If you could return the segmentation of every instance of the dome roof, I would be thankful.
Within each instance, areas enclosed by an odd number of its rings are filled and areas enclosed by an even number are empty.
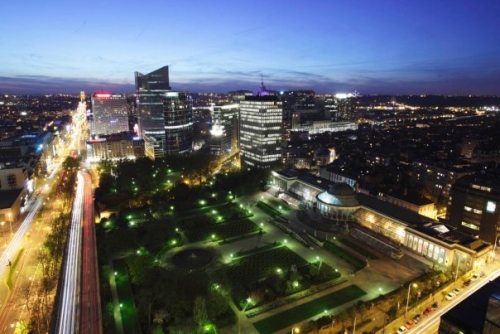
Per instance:
[[[353,188],[346,183],[336,183],[332,185],[331,185],[327,192],[331,194],[331,195],[340,196],[355,196],[355,192]]]
[[[346,207],[355,207],[360,205],[356,198],[354,189],[345,183],[336,183],[329,187],[329,191],[325,191],[317,195],[317,199],[322,202],[333,206]]]

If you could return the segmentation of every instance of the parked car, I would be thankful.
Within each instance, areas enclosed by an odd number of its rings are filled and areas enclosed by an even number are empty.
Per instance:
[[[464,287],[468,287],[471,283],[471,279],[469,279],[464,282]]]
[[[455,288],[453,291],[453,293],[455,293],[457,295],[463,290],[459,288]]]
[[[407,328],[405,326],[401,326],[397,331],[398,334],[399,334],[403,333],[407,331]]]
[[[422,315],[418,314],[414,316],[412,320],[416,323],[417,323],[421,320],[421,316]]]
[[[407,321],[404,326],[408,329],[409,329],[415,326],[416,323],[414,321],[410,319],[410,320]]]
[[[435,310],[430,306],[428,307],[424,310],[423,315],[427,316]]]
[[[449,292],[446,296],[445,298],[448,300],[452,300],[456,295],[455,293],[451,292]]]
[[[472,275],[470,279],[471,281],[472,282],[473,282],[479,279],[479,274],[476,273]]]
[[[434,310],[438,309],[440,306],[441,305],[437,302],[434,302],[431,306],[433,309]]]

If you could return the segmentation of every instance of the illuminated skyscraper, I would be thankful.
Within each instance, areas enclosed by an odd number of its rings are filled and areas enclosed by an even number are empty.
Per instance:
[[[92,103],[93,121],[91,124],[91,134],[95,136],[109,135],[129,131],[128,114],[128,106],[126,96],[122,95],[100,92],[92,95]]]
[[[243,165],[248,168],[256,167],[259,168],[268,168],[273,164],[281,161],[281,151],[283,119],[282,104],[278,97],[274,95],[270,95],[262,84],[262,90],[255,96],[246,96],[244,100],[240,102],[240,140],[241,160]]]
[[[169,78],[169,70],[167,65],[148,74],[143,74],[135,71],[136,105],[137,105],[139,132],[140,136],[144,138],[146,143],[154,142],[154,157],[164,157],[166,147],[165,136],[165,124],[164,105],[166,93],[170,91]]]

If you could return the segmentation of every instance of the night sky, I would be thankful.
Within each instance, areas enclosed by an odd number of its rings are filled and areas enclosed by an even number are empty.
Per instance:
[[[312,89],[319,93],[357,92],[366,94],[500,94],[500,0],[464,0],[344,0],[190,1],[149,0],[135,1],[60,1],[21,0],[3,2],[0,11],[0,93],[77,93],[81,90],[89,92],[101,90],[123,93],[134,92],[134,71],[147,73],[165,65],[170,65],[170,81],[173,89],[194,92],[225,92],[238,89],[258,90],[262,74],[267,88],[277,90]]]

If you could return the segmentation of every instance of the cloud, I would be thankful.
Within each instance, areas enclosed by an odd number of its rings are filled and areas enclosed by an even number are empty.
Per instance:
[[[28,76],[10,77],[0,76],[0,92],[6,94],[42,94],[59,93],[76,94],[83,90],[90,92],[103,89],[113,91],[111,92],[130,93],[134,91],[134,87],[132,84],[124,83],[106,82],[88,79],[73,79],[56,77],[40,76]]]

